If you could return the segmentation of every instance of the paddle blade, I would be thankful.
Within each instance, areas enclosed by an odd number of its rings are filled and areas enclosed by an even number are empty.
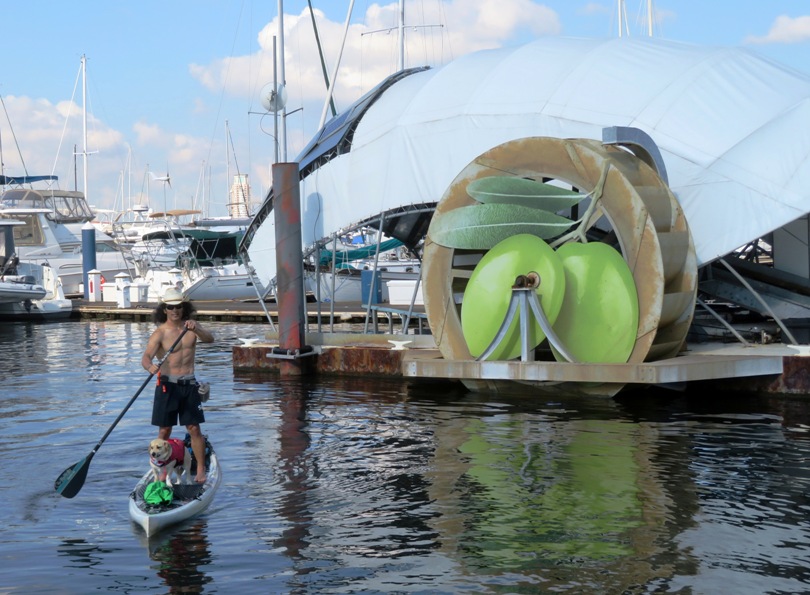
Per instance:
[[[87,457],[64,470],[56,480],[54,486],[57,493],[66,498],[72,498],[77,495],[83,486],[87,475],[91,457]]]

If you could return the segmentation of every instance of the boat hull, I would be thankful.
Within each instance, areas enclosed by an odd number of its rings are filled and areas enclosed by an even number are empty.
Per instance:
[[[196,516],[206,510],[210,505],[221,482],[222,476],[217,457],[207,442],[209,453],[207,457],[207,479],[204,484],[178,485],[174,486],[175,496],[172,504],[160,506],[153,506],[146,503],[143,499],[143,495],[146,488],[153,480],[151,469],[140,479],[130,495],[129,502],[129,513],[131,520],[142,528],[147,537],[151,536],[169,527]]]
[[[73,309],[71,300],[65,299],[43,299],[41,300],[24,300],[19,302],[9,303],[0,303],[0,320],[5,321],[30,321],[43,322],[69,319],[72,314]]]
[[[194,270],[192,276],[177,269],[169,270],[149,270],[144,277],[137,277],[133,280],[133,284],[142,284],[148,286],[148,301],[157,301],[168,288],[176,288],[182,291],[185,297],[190,300],[203,301],[211,301],[256,299],[262,292],[261,286],[257,289],[252,278],[245,270],[243,265],[227,265],[218,267],[206,267]]]
[[[361,277],[364,271],[353,269],[341,269],[336,276],[328,271],[317,272],[307,269],[304,274],[307,290],[313,294],[316,300],[324,302],[345,303],[350,302],[368,303],[369,294],[374,295],[371,285],[371,271],[366,271],[366,278]],[[419,272],[392,271],[386,270],[377,272],[375,284],[378,288],[377,296],[372,303],[394,303],[391,293],[391,283],[400,283],[404,282],[415,283],[419,277]],[[407,302],[410,303],[410,295]],[[404,303],[400,299],[399,304]]]

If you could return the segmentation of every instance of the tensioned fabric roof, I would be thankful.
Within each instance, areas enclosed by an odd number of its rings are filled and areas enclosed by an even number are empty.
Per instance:
[[[586,39],[546,37],[521,46],[478,52],[463,57],[439,69],[417,71],[387,87],[358,117],[349,150],[306,172],[301,185],[302,219],[305,244],[346,226],[399,206],[437,202],[460,171],[478,155],[506,141],[531,136],[602,139],[602,128],[615,126],[636,127],[647,133],[659,147],[672,189],[682,205],[694,239],[699,265],[712,261],[810,211],[810,77],[742,48],[704,47],[645,37]]]

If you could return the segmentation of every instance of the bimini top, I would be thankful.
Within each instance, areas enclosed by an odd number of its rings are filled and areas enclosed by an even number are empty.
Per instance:
[[[511,139],[534,136],[601,139],[604,127],[634,127],[646,132],[659,147],[672,189],[683,208],[694,239],[699,264],[708,263],[810,211],[810,77],[741,48],[704,47],[649,38],[582,39],[547,37],[521,46],[471,53],[441,68],[418,71],[389,80],[352,120],[352,135],[340,151],[325,152],[314,158],[310,151],[301,184],[302,221],[306,244],[350,224],[403,206],[436,203],[460,171],[478,155]]]

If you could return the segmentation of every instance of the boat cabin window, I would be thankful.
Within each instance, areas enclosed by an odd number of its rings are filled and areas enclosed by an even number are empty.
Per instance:
[[[115,244],[110,243],[106,241],[98,241],[97,239],[96,246],[96,252],[120,252],[119,248],[117,248]]]
[[[19,208],[23,206],[32,206],[30,205],[23,205],[24,201],[28,193],[27,190],[21,189],[9,189],[2,194],[3,206],[10,208]],[[41,206],[40,204],[35,206]]]
[[[14,253],[14,243],[12,239],[12,230],[10,226],[2,225],[4,226],[0,226],[0,273],[10,271],[5,271],[7,263]]]
[[[59,195],[55,193],[51,195],[45,195],[45,204],[47,208],[51,208],[54,211],[47,217],[55,222],[64,223],[68,223],[83,222],[92,220],[94,216],[93,212],[87,204],[83,196],[78,196],[74,193],[70,195]]]
[[[3,193],[2,198],[4,206],[12,208],[46,208],[52,211],[46,216],[49,220],[59,223],[78,223],[90,221],[94,218],[94,213],[87,203],[83,193],[78,191],[56,190],[10,189]]]
[[[24,225],[20,225],[14,226],[13,231],[14,241],[17,246],[37,246],[45,244],[44,234],[40,222],[36,216],[27,216],[15,216],[15,218],[24,222]]]

